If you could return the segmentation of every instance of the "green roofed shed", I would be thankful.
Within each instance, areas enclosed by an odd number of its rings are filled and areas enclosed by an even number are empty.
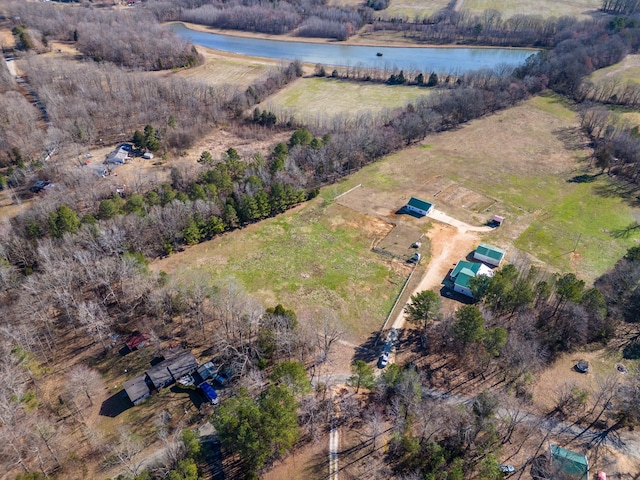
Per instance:
[[[476,248],[474,254],[474,258],[494,266],[499,266],[503,259],[506,253],[506,251],[497,247],[482,243]]]
[[[415,197],[411,197],[405,208],[407,210],[418,214],[424,216],[428,215],[433,209],[433,204],[417,198]]]
[[[578,479],[589,480],[589,469],[587,457],[585,455],[568,450],[555,445],[551,445],[552,466],[559,471]]]

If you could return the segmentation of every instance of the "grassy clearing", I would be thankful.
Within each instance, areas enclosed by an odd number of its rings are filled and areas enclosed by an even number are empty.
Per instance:
[[[268,109],[291,111],[295,116],[307,119],[316,117],[320,115],[330,117],[341,114],[346,115],[369,112],[378,112],[384,109],[404,106],[430,93],[427,89],[404,86],[393,86],[362,82],[348,82],[326,78],[313,77],[315,78],[301,78],[269,99],[267,105]]]
[[[214,281],[231,276],[237,278],[247,290],[262,300],[267,307],[280,303],[299,312],[312,310],[322,307],[335,311],[342,319],[348,334],[362,338],[380,326],[392,305],[408,273],[399,269],[370,251],[373,240],[386,234],[390,227],[385,223],[336,204],[329,204],[320,198],[298,209],[200,245],[156,263],[154,269],[172,272],[180,280],[197,274],[198,269]]]
[[[592,182],[566,185],[560,196],[556,195],[556,201],[547,205],[548,211],[541,215],[516,241],[516,246],[526,251],[534,253],[540,260],[568,271],[576,269],[586,278],[593,278],[608,269],[635,243],[633,238],[623,236],[616,238],[616,234],[633,222],[633,209],[619,196],[602,196],[602,192],[608,188],[610,181],[605,175]]]
[[[597,83],[597,82],[609,80],[616,80],[622,83],[631,82],[636,83],[640,83],[640,55],[627,55],[623,61],[605,68],[597,70],[590,76],[590,80]]]
[[[613,192],[608,176],[594,177],[594,181],[583,183],[567,182],[585,171],[589,152],[577,126],[576,116],[567,103],[554,96],[535,97],[522,105],[473,122],[454,132],[446,132],[428,139],[428,144],[405,150],[389,157],[387,161],[370,166],[354,175],[340,189],[345,192],[350,186],[363,183],[371,195],[367,201],[372,209],[387,201],[387,209],[402,203],[403,192],[430,192],[429,185],[442,176],[497,201],[486,214],[505,213],[508,219],[507,224],[490,235],[504,242],[513,242],[515,246],[550,264],[552,268],[576,272],[587,280],[592,280],[612,266],[635,240],[627,237],[616,238],[613,234],[631,224],[638,212]],[[434,198],[436,206],[463,220],[482,221],[482,216],[444,203],[442,199]],[[574,255],[564,255],[573,250],[579,237],[578,247]]]
[[[479,14],[486,10],[496,10],[500,12],[503,18],[508,18],[518,14],[541,15],[546,18],[552,17],[569,16],[585,19],[599,13],[598,10],[602,4],[601,0],[520,0],[516,2],[512,0],[464,0],[462,10],[468,10],[475,14]]]
[[[435,13],[447,7],[450,2],[447,0],[435,0],[427,2],[423,0],[391,0],[389,7],[384,11],[387,17],[401,17],[405,16],[412,20],[417,17],[417,18],[422,19]]]
[[[202,81],[211,85],[231,85],[241,88],[246,88],[266,73],[269,66],[263,63],[254,62],[247,60],[231,58],[219,58],[205,55],[206,60],[204,64],[194,68],[179,71],[177,75],[192,80]]]

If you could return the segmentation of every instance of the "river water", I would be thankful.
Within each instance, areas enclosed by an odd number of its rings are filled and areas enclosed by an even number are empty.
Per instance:
[[[308,63],[338,66],[356,66],[381,69],[401,69],[407,71],[415,71],[458,74],[473,70],[487,68],[491,69],[505,64],[513,66],[521,65],[535,50],[501,48],[425,47],[379,47],[336,44],[295,42],[223,35],[219,34],[192,30],[180,23],[170,24],[170,29],[181,37],[191,40],[194,44],[222,51],[252,56],[289,60],[297,59]]]

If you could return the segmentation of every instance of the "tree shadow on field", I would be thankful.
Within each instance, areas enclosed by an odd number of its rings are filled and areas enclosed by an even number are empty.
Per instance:
[[[384,348],[386,332],[381,332],[380,335],[376,333],[371,334],[365,342],[355,348],[355,350],[352,361],[363,360],[366,362],[370,362],[376,360],[381,355]]]
[[[604,173],[598,173],[591,175],[586,173],[584,174],[577,175],[567,180],[567,183],[591,183],[597,180],[597,178],[601,176]]]
[[[579,127],[568,127],[556,129],[552,132],[563,144],[566,149],[572,151],[585,149],[588,145],[588,141],[583,135]]]
[[[611,177],[608,182],[602,182],[594,186],[593,190],[595,194],[605,198],[619,198],[627,202],[630,206],[635,207],[640,206],[640,191],[638,185],[621,179]]]

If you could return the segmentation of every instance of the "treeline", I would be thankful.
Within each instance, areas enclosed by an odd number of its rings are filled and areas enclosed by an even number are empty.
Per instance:
[[[603,0],[601,10],[605,12],[614,14],[619,15],[631,15],[637,12],[640,5],[640,1],[636,0]]]
[[[140,70],[160,70],[194,66],[202,60],[193,45],[167,29],[160,26],[154,16],[142,9],[131,11],[85,8],[61,8],[48,2],[42,3],[8,2],[2,8],[5,15],[11,18],[18,18],[28,29],[28,33],[20,27],[19,33],[33,38],[45,46],[49,39],[73,42],[76,48],[86,56],[98,62],[107,61],[126,68]],[[31,48],[23,41],[17,46],[26,49]]]
[[[580,109],[581,126],[586,135],[591,139],[594,151],[591,163],[604,172],[620,176],[628,179],[637,185],[640,181],[640,133],[637,126],[631,126],[614,118],[615,117],[606,107],[592,104],[586,104]]]
[[[313,2],[285,2],[280,2],[277,9],[258,2],[253,3],[241,2],[229,2],[204,5],[196,8],[190,9],[185,8],[179,15],[179,20],[206,25],[218,28],[240,30],[273,34],[280,34],[289,33],[297,29],[296,35],[306,37],[316,37],[335,38],[339,40],[344,40],[355,33],[366,22],[362,12],[347,8],[319,5]]]
[[[31,209],[13,220],[13,235],[4,253],[11,264],[25,271],[32,271],[38,267],[37,252],[27,245],[19,246],[22,241],[32,242],[47,237],[60,238],[67,234],[75,234],[84,225],[90,228],[100,222],[110,224],[119,230],[121,238],[132,250],[151,258],[172,253],[184,245],[193,245],[227,231],[283,212],[295,205],[316,195],[317,191],[306,192],[300,185],[305,185],[305,179],[296,173],[293,166],[286,167],[288,146],[280,142],[267,160],[257,153],[251,161],[242,160],[235,149],[229,148],[220,162],[214,164],[211,154],[204,151],[201,157],[202,166],[199,172],[187,173],[176,169],[172,170],[172,182],[162,184],[149,191],[139,191],[129,194],[93,191],[81,201],[70,203],[67,195],[49,196],[47,204],[38,209]],[[302,143],[309,144],[313,141],[317,149],[323,146],[322,140],[312,138],[308,131],[300,130],[292,135],[289,146],[294,147]]]

